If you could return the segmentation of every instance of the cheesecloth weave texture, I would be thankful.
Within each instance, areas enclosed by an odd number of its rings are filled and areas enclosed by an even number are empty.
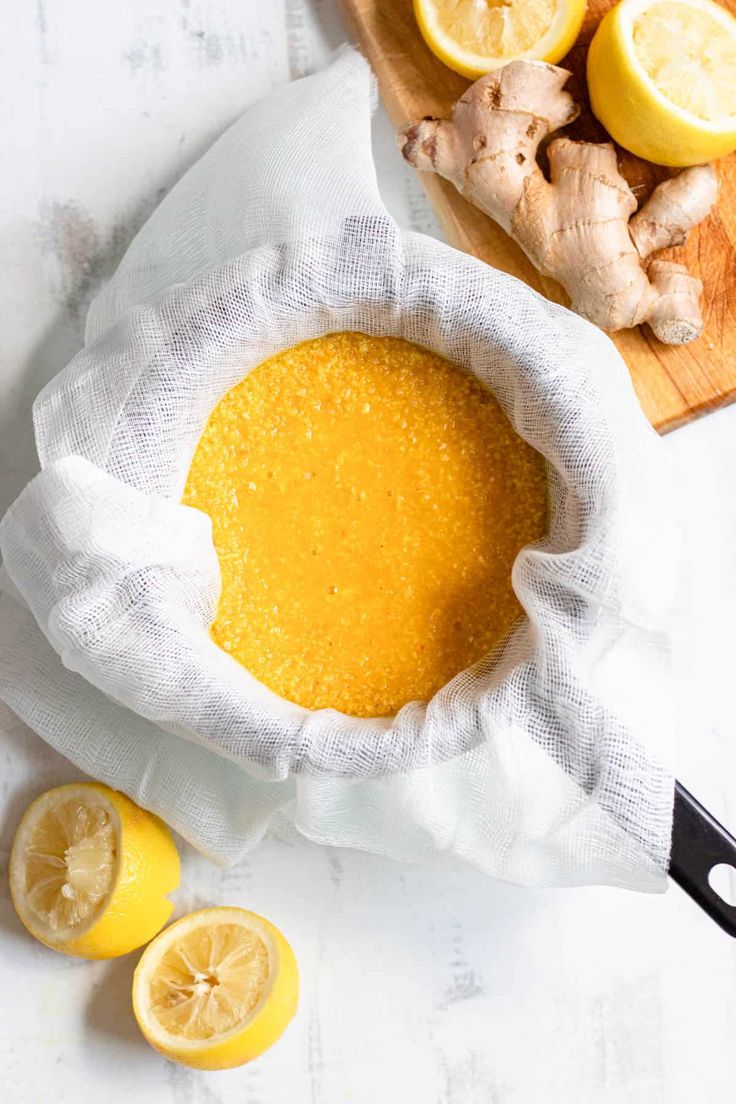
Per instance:
[[[183,178],[145,226],[90,311],[85,348],[36,400],[34,417],[41,472],[23,491],[0,524],[0,547],[13,594],[4,597],[0,627],[0,695],[24,720],[77,765],[158,813],[211,858],[233,862],[269,831],[415,860],[447,854],[508,880],[536,885],[601,882],[649,890],[664,888],[671,824],[672,778],[665,766],[669,726],[666,615],[678,572],[667,472],[659,442],[638,408],[625,367],[609,340],[592,326],[483,264],[427,237],[401,233],[379,199],[370,147],[373,84],[366,62],[353,51],[341,51],[325,71],[284,88],[250,109]],[[499,651],[450,683],[428,703],[409,703],[393,718],[358,720],[331,710],[309,712],[275,696],[212,642],[208,634],[221,586],[208,517],[179,503],[189,463],[212,406],[262,359],[309,337],[345,329],[402,336],[433,349],[475,373],[491,387],[521,435],[546,456],[550,471],[552,518],[548,539],[518,555],[512,581],[528,616]]]

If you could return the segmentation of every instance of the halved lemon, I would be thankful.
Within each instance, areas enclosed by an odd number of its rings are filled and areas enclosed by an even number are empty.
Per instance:
[[[12,845],[9,870],[11,897],[22,923],[35,938],[55,950],[83,958],[97,959],[120,956],[148,942],[167,922],[174,906],[165,896],[179,886],[180,862],[171,833],[159,818],[140,808],[124,795],[98,783],[74,783],[50,789],[34,800],[22,817]]]
[[[294,954],[282,933],[262,916],[237,907],[216,907],[193,912],[168,927],[146,948],[134,973],[133,1002],[135,1017],[147,1041],[166,1058],[195,1068],[211,1070],[236,1067],[258,1057],[279,1038],[295,1014],[298,1000],[298,971]]]
[[[473,80],[516,59],[543,60],[554,64],[564,57],[578,37],[586,10],[586,0],[414,0],[414,13],[422,35],[433,53],[452,69]]]
[[[642,158],[668,166],[689,166],[724,156],[736,148],[736,18],[712,0],[622,0],[603,19],[593,39],[588,55],[587,74],[592,110],[616,142]]]

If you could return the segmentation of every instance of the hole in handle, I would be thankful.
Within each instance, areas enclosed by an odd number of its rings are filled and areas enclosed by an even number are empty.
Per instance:
[[[719,863],[712,867],[708,875],[708,884],[721,900],[730,906],[736,907],[736,867],[728,863]]]

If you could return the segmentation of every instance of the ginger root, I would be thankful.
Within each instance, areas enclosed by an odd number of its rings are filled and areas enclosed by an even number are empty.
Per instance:
[[[570,74],[566,70],[541,62],[516,61],[477,80],[454,106],[451,119],[425,118],[406,129],[398,138],[404,157],[419,170],[437,173],[451,182],[464,197],[489,215],[518,243],[538,270],[561,283],[570,297],[572,309],[605,330],[618,330],[647,322],[659,340],[674,345],[697,339],[703,326],[699,303],[702,283],[681,264],[650,258],[654,252],[683,243],[689,230],[706,217],[717,199],[717,177],[711,165],[694,166],[658,185],[638,213],[636,199],[618,169],[613,143],[595,144],[559,137],[548,144],[549,181],[536,162],[540,142],[578,116],[580,110],[563,88]]]

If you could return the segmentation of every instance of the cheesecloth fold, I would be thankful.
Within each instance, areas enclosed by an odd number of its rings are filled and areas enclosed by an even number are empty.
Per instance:
[[[33,413],[41,469],[0,523],[0,550],[11,582],[0,613],[0,695],[22,719],[83,770],[130,794],[216,861],[234,862],[268,831],[415,860],[445,854],[514,882],[539,885],[601,882],[648,890],[664,889],[669,847],[673,780],[665,765],[670,731],[667,614],[677,577],[677,538],[664,453],[637,405],[625,366],[604,334],[505,275],[426,236],[401,232],[380,201],[369,142],[374,85],[365,60],[346,49],[323,72],[282,88],[248,110],[180,181],[131,245],[116,274],[91,307],[84,350],[39,394]],[[428,703],[410,702],[393,718],[358,720],[329,709],[311,712],[279,699],[212,642],[208,634],[221,584],[208,516],[179,503],[193,451],[214,403],[255,365],[285,347],[332,330],[401,335],[449,358],[488,383],[517,429],[548,460],[552,505],[550,536],[517,556],[512,580],[527,616],[496,653],[454,679]]]

